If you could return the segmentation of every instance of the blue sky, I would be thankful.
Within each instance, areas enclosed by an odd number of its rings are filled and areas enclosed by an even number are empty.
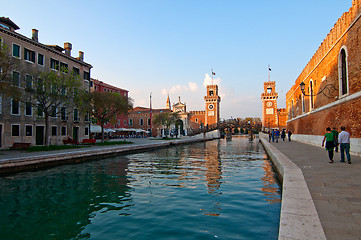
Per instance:
[[[164,108],[168,93],[172,103],[178,102],[178,95],[187,105],[187,110],[204,110],[205,82],[209,81],[212,67],[216,74],[214,82],[219,84],[221,98],[221,118],[240,117],[261,117],[261,103],[260,96],[263,90],[263,82],[268,80],[268,65],[271,64],[271,80],[276,82],[276,90],[279,94],[278,107],[285,107],[285,95],[339,17],[351,7],[353,1],[327,0],[280,1],[211,0],[168,0],[68,1],[37,1],[19,0],[1,1],[0,16],[10,17],[20,28],[19,33],[31,38],[31,31],[34,27],[39,30],[39,42],[46,44],[54,44],[62,46],[65,41],[73,44],[72,56],[77,57],[79,50],[85,52],[85,61],[93,65],[92,77],[127,90],[134,101],[135,106],[149,107],[149,96],[151,92],[153,108]]]

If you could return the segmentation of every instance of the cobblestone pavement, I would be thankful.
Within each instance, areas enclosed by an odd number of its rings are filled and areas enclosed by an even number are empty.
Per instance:
[[[327,238],[330,240],[361,240],[361,158],[356,156],[351,155],[352,164],[349,164],[340,162],[340,153],[335,152],[334,163],[329,163],[327,153],[324,148],[315,146],[293,141],[278,142],[280,143],[272,142],[270,143],[285,155],[301,169],[310,192]]]

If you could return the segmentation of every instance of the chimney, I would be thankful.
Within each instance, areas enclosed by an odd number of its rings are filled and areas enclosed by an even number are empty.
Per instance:
[[[79,50],[79,55],[78,59],[81,61],[84,61],[84,52],[80,51]]]
[[[71,56],[72,44],[68,42],[67,42],[65,43],[64,44],[65,54],[69,56]]]
[[[33,40],[37,42],[38,42],[38,30],[36,29],[32,29],[32,40]]]

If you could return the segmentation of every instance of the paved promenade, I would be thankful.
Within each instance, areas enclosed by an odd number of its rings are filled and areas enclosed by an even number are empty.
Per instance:
[[[325,234],[328,240],[361,240],[361,157],[351,156],[352,164],[340,163],[340,153],[335,153],[334,163],[330,164],[328,161],[328,156],[324,148],[319,147],[292,141],[278,142],[271,142],[270,145],[276,148],[301,169],[303,175],[317,211],[320,220]],[[299,238],[289,238],[293,240]],[[308,238],[312,240],[317,238]]]

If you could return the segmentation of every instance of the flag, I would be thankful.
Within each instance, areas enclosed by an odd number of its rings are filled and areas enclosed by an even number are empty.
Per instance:
[[[213,71],[212,74],[212,75],[216,75]]]
[[[271,71],[271,68],[269,66],[269,71]]]

